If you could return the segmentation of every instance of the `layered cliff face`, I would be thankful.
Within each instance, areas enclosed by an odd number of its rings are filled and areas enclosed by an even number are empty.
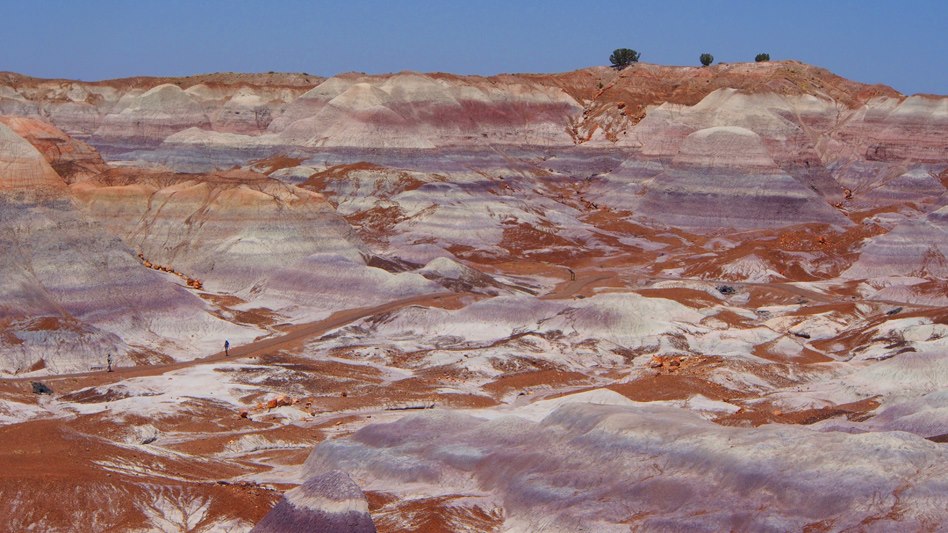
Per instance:
[[[898,301],[910,301],[939,306],[948,305],[948,292],[946,292],[948,276],[948,204],[922,217],[913,217],[895,221],[890,231],[866,241],[856,262],[841,275],[846,278],[869,280],[868,292],[882,298]]]
[[[639,64],[621,71],[598,67],[553,75],[345,74],[326,79],[299,74],[233,74],[79,82],[0,74],[0,374],[0,502],[0,529],[280,530],[305,528],[377,531],[709,529],[935,529],[947,520],[941,499],[948,428],[947,303],[948,116],[945,97],[901,95],[886,87],[862,85],[795,61],[691,68]],[[36,441],[70,453],[35,454]]]
[[[615,188],[640,196],[642,181],[655,179],[643,213],[669,208],[672,197],[655,191],[674,187],[696,138],[689,136],[710,128],[742,128],[758,136],[751,151],[768,157],[781,174],[816,193],[825,205],[850,204],[861,210],[882,207],[885,201],[868,202],[894,173],[940,172],[948,148],[942,134],[948,124],[944,98],[925,96],[904,97],[886,87],[861,85],[798,62],[720,65],[705,69],[640,64],[621,71],[597,68],[556,75],[503,75],[485,78],[409,73],[380,76],[347,74],[327,79],[298,75],[212,75],[173,79],[137,78],[96,83],[56,82],[6,74],[0,110],[12,114],[44,117],[67,132],[103,149],[110,158],[155,163],[186,171],[208,171],[274,155],[291,154],[325,169],[326,162],[345,163],[396,156],[400,164],[420,151],[490,150],[495,146],[540,148],[562,154],[578,146],[610,150],[637,171],[608,186],[600,198],[615,209],[636,209],[634,199],[612,194]],[[812,198],[815,207],[783,213],[772,221],[719,219],[712,204],[697,224],[711,227],[840,221]],[[707,141],[704,150],[729,154],[736,148],[721,134]],[[772,195],[798,186],[774,179]],[[744,168],[734,160],[735,175],[756,172],[754,164]],[[696,190],[686,202],[702,203]]]
[[[257,335],[255,330],[241,327],[213,316],[202,300],[168,277],[142,268],[133,251],[78,209],[66,198],[27,204],[3,198],[3,247],[4,303],[3,371],[9,373],[37,370],[54,373],[85,371],[106,365],[107,354],[112,354],[116,365],[166,361],[170,357],[188,359],[196,357],[202,352],[215,351],[224,338],[247,339]]]
[[[0,116],[0,122],[9,128],[19,136],[26,140],[35,148],[41,152],[46,160],[59,176],[68,183],[85,179],[95,176],[103,172],[108,168],[98,152],[86,143],[74,139],[49,123],[37,119],[9,116]]]
[[[61,193],[65,186],[63,181],[39,151],[29,142],[4,124],[0,124],[0,189],[6,193],[37,194],[47,193],[54,195]]]
[[[824,223],[846,225],[849,221],[832,207],[819,193],[780,169],[771,157],[760,135],[748,129],[734,126],[721,126],[702,129],[690,134],[682,141],[677,153],[663,171],[644,185],[642,199],[633,209],[672,226],[698,229],[719,226],[742,228],[779,227],[801,222]]]
[[[40,80],[12,73],[0,73],[0,113],[19,116],[38,115],[45,117],[71,135],[87,138],[104,123],[104,117],[110,114],[140,117],[141,123],[137,126],[159,128],[173,124],[168,120],[171,115],[183,116],[181,112],[160,106],[162,102],[183,104],[195,112],[191,104],[200,103],[205,112],[195,114],[188,125],[208,122],[241,130],[260,131],[266,128],[266,120],[255,116],[250,120],[244,110],[251,110],[260,115],[269,115],[284,102],[290,101],[320,82],[322,78],[301,74],[256,74],[224,73],[176,78],[155,78],[143,77],[95,82],[84,82],[69,80]],[[183,94],[169,89],[169,85],[182,89]],[[129,138],[139,133],[131,131]],[[236,127],[235,121],[245,125]],[[112,117],[120,122],[123,117]]]
[[[202,288],[238,297],[249,307],[263,307],[296,319],[324,317],[335,310],[380,302],[423,292],[433,286],[418,274],[393,274],[367,266],[366,260],[371,254],[346,223],[320,195],[251,172],[233,171],[198,176],[118,169],[100,175],[96,181],[77,185],[71,190],[90,217],[97,220],[139,253],[143,261],[169,268],[201,282]]]
[[[93,136],[100,145],[153,147],[175,133],[192,128],[212,132],[265,137],[267,143],[291,146],[342,146],[419,148],[482,144],[561,145],[592,143],[638,144],[649,128],[633,131],[647,115],[649,122],[682,108],[681,127],[693,130],[716,126],[742,126],[776,142],[774,135],[803,125],[814,143],[830,128],[838,129],[831,137],[864,152],[872,145],[878,157],[885,149],[885,139],[871,134],[882,124],[896,137],[911,133],[924,143],[904,156],[924,160],[938,159],[942,152],[925,144],[943,142],[930,134],[945,117],[939,98],[917,97],[905,99],[885,86],[866,86],[840,78],[824,70],[793,62],[721,65],[706,69],[636,65],[620,72],[599,67],[560,75],[501,75],[488,78],[409,73],[381,76],[347,74],[325,80],[304,75],[212,75],[173,79],[136,78],[94,83],[36,80],[7,73],[0,101],[0,113],[45,116],[72,135]],[[225,145],[251,142],[242,137],[209,135],[207,141]],[[193,136],[171,138],[171,142],[197,142]],[[729,105],[721,101],[721,94],[737,93]],[[894,145],[887,150],[895,157],[901,149]],[[746,115],[740,111],[749,107],[757,109]]]
[[[436,77],[408,73],[379,79],[335,78],[328,80],[302,96],[297,107],[292,108],[271,130],[278,134],[282,142],[293,145],[417,148],[433,148],[437,146],[492,143],[538,145],[560,145],[570,143],[562,124],[563,117],[579,112],[577,104],[563,92],[539,83],[474,78]]]
[[[2,372],[44,370],[55,373],[82,370],[105,364],[107,354],[113,354],[116,363],[154,361],[170,355],[187,358],[216,345],[218,336],[246,337],[252,333],[211,315],[199,298],[156,273],[142,269],[130,248],[75,205],[68,187],[36,148],[0,123],[4,158],[0,180],[1,223],[0,228],[0,269],[3,273],[3,301],[0,319],[4,322]],[[41,136],[36,142],[46,142]]]

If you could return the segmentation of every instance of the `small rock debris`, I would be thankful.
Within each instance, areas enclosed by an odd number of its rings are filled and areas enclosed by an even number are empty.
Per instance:
[[[45,394],[49,394],[49,395],[53,394],[53,390],[45,384],[41,382],[33,381],[31,383],[32,391],[34,394],[38,394],[40,395]]]

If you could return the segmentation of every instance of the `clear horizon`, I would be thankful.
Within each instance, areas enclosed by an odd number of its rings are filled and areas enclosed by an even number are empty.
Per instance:
[[[0,0],[6,22],[0,45],[7,52],[0,61],[0,69],[37,77],[94,80],[141,76],[183,76],[215,72],[301,72],[326,77],[346,72],[387,73],[407,70],[475,75],[561,72],[605,64],[614,48],[627,47],[641,51],[643,62],[667,65],[696,66],[700,52],[713,53],[716,63],[750,62],[758,52],[768,52],[773,60],[793,59],[818,66],[850,79],[868,84],[883,83],[903,93],[948,94],[948,40],[944,35],[944,21],[948,19],[948,3],[929,0],[897,3],[844,0],[825,4],[808,0],[789,5],[742,1],[637,3],[599,2],[584,6],[559,0],[505,3],[491,0],[469,4],[429,1],[322,3],[289,0],[282,2],[197,2],[131,3],[108,0],[86,3],[55,1],[41,3]]]

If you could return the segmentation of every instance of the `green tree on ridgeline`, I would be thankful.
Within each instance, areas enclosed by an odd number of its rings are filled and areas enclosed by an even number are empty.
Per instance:
[[[713,62],[714,58],[710,53],[702,53],[699,57],[701,64],[706,67],[710,65]]]
[[[767,53],[760,53],[755,56],[755,62],[765,62],[770,61],[770,55]]]
[[[638,51],[626,48],[620,48],[615,50],[614,50],[609,59],[613,68],[620,70],[625,68],[634,63],[639,61],[640,55]]]

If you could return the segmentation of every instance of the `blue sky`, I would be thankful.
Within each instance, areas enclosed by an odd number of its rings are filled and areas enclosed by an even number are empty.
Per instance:
[[[699,54],[706,51],[722,62],[750,61],[757,52],[768,52],[773,59],[796,59],[818,65],[857,81],[888,84],[903,92],[948,93],[948,0],[882,1],[863,0],[701,1],[466,0],[340,1],[122,1],[0,0],[0,69],[44,77],[59,77],[89,80],[139,75],[182,75],[220,71],[287,71],[326,75],[349,71],[377,73],[407,70],[486,74],[506,72],[557,72],[606,63],[612,49],[625,46],[640,51],[644,62],[696,66]]]

